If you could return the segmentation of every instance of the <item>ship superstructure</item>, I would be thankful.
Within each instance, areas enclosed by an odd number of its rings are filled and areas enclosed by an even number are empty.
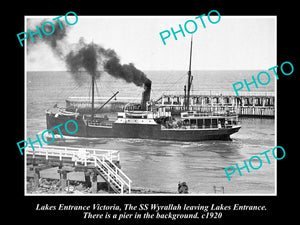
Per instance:
[[[180,117],[173,117],[171,113],[166,111],[164,106],[157,107],[150,101],[151,87],[151,81],[147,79],[144,83],[144,90],[140,104],[127,104],[124,108],[124,112],[118,112],[117,121],[111,121],[106,117],[99,117],[96,113],[115,96],[118,92],[109,99],[98,109],[94,109],[94,85],[95,79],[92,77],[92,91],[91,114],[86,114],[75,112],[69,112],[65,109],[55,108],[46,112],[47,130],[71,119],[76,121],[78,125],[78,130],[73,136],[104,138],[135,138],[182,141],[222,140],[230,140],[230,135],[238,131],[241,127],[238,121],[238,117],[236,113],[232,111],[223,111],[203,112],[190,110],[190,92],[193,78],[191,70],[192,48],[192,40],[191,38],[190,57],[187,85],[184,86],[184,100],[185,112],[181,113]],[[62,128],[63,135],[71,135]]]

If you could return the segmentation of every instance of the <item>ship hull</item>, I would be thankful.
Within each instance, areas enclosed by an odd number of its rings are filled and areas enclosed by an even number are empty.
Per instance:
[[[83,137],[104,138],[133,138],[150,139],[163,140],[186,141],[193,141],[216,140],[230,140],[230,135],[237,132],[240,128],[240,126],[234,126],[230,128],[224,128],[220,129],[216,128],[206,129],[166,129],[162,128],[160,124],[140,124],[118,123],[113,123],[112,126],[91,126],[86,124],[82,118],[77,118],[69,116],[57,116],[56,118],[54,114],[46,114],[47,125],[47,129],[52,130],[54,133],[59,134],[58,130],[52,128],[60,124],[65,124],[69,120],[75,120],[78,126],[78,131],[73,134],[69,134],[64,128],[64,126],[60,126],[61,131],[63,135]]]
[[[161,130],[159,139],[166,140],[190,141],[195,141],[216,140],[230,140],[230,135],[237,132],[240,128],[240,126],[230,128],[222,129],[213,128],[211,129],[200,129],[180,130],[176,129],[166,130]]]
[[[46,117],[47,125],[47,129],[52,130],[54,134],[59,134],[59,131],[56,129],[51,129],[54,127],[60,124],[64,124],[69,120],[73,120],[77,123],[78,127],[78,128],[77,132],[73,134],[69,134],[65,129],[63,125],[59,127],[63,135],[71,136],[86,137],[105,137],[107,138],[114,137],[112,130],[112,128],[108,126],[101,126],[103,127],[95,126],[91,126],[87,125],[85,121],[80,117],[68,116],[62,115],[56,116],[53,114],[46,113]]]

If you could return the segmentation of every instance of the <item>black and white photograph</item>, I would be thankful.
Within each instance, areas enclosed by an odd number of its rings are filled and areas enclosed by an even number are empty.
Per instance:
[[[18,84],[17,92],[18,104],[17,133],[15,145],[15,156],[17,160],[17,176],[15,188],[30,221],[34,217],[51,221],[74,220],[80,223],[138,222],[197,223],[226,223],[232,220],[268,218],[280,211],[281,202],[287,202],[285,190],[291,187],[291,181],[287,176],[294,154],[292,126],[291,101],[295,98],[296,56],[288,51],[294,39],[289,39],[290,27],[282,26],[287,19],[282,12],[244,11],[232,13],[219,7],[199,8],[198,13],[133,14],[113,13],[109,14],[70,7],[66,10],[25,11],[17,18],[18,28],[15,32],[18,68],[22,73],[22,80]]]
[[[189,16],[75,16],[70,13],[67,20],[71,25],[65,22],[64,16],[60,19],[63,29],[59,28],[59,23],[48,17],[26,17],[26,28],[33,30],[38,26],[48,34],[52,28],[56,32],[41,39],[38,33],[26,40],[26,134],[35,144],[28,143],[26,154],[26,194],[169,194],[173,195],[180,194],[202,195],[223,194],[227,195],[276,194],[276,161],[270,152],[269,159],[259,154],[275,146],[275,136],[276,78],[273,71],[267,69],[276,66],[276,16],[225,16],[212,12],[209,16],[201,17],[203,25],[198,17]],[[252,159],[249,166],[249,159],[256,154],[261,157]],[[234,83],[238,91],[242,83],[244,88],[235,93]]]

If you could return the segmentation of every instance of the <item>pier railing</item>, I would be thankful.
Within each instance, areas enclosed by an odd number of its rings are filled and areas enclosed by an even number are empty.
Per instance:
[[[72,97],[73,96],[66,98],[66,101],[73,102],[86,102],[91,103],[92,99],[91,97],[85,96],[74,96]],[[140,101],[140,99],[139,98],[131,97],[117,97],[118,101],[125,102],[136,101]],[[98,102],[104,101],[108,101],[106,100],[110,97],[94,97],[94,100],[95,102],[100,101]]]
[[[240,92],[238,98],[234,92],[206,91],[193,92],[190,98],[190,110],[194,110],[202,112],[206,112],[222,110],[231,110],[236,111],[239,115],[248,116],[254,116],[271,117],[275,116],[275,92]],[[169,93],[163,95],[155,102],[156,106],[161,107],[165,107],[166,111],[171,111],[172,113],[176,113],[181,112],[185,110],[185,99],[184,95],[178,95]]]
[[[115,150],[97,149],[86,148],[68,147],[50,145],[46,146],[40,147],[40,145],[33,145],[34,149],[30,146],[29,145],[26,149],[26,153],[29,154],[33,155],[33,157],[36,155],[41,156],[45,156],[47,160],[48,158],[49,160],[49,156],[58,156],[61,161],[63,157],[78,157],[83,156],[87,157],[93,155],[97,157],[102,157],[100,156],[104,155],[111,161],[119,161],[120,159],[119,151]]]
[[[108,183],[112,184],[111,186],[114,190],[116,193],[120,193],[123,194],[125,189],[128,190],[129,195],[131,192],[131,184],[132,182],[126,174],[118,167],[104,155],[101,157],[97,157],[93,156],[94,162],[95,167],[98,167],[100,171],[99,172],[102,176]],[[109,163],[106,162],[109,161]]]
[[[246,116],[275,117],[275,98],[276,92],[248,92],[246,91],[240,92],[238,97],[234,91],[226,91],[208,90],[206,91],[194,91],[190,96],[190,109],[205,112],[211,110],[218,110],[225,107],[231,110],[236,111],[239,115]],[[185,110],[185,101],[183,93],[173,91],[163,92],[161,97],[150,103],[158,107],[162,106],[166,107],[167,112],[171,111],[174,115]],[[67,102],[66,107],[73,106],[80,109],[84,112],[90,110],[90,105],[91,99],[88,97],[70,97],[65,101]],[[118,103],[114,104],[103,111],[114,112],[118,112],[122,111],[127,103],[135,101],[139,102],[137,98],[129,98],[118,98]],[[95,102],[100,105],[99,101],[106,98],[96,98]]]
[[[55,161],[60,161],[73,162],[75,166],[81,165],[84,166],[95,167],[100,175],[109,183],[111,188],[117,193],[123,194],[124,192],[131,193],[131,185],[132,181],[113,161],[120,161],[119,151],[113,150],[100,149],[82,148],[71,147],[53,146],[52,145],[41,147],[38,145],[33,145],[34,149],[30,146],[26,148],[25,152],[26,156],[29,156],[33,158],[43,158],[48,161],[54,160]]]
[[[220,91],[212,90],[210,91],[193,91],[193,92],[190,96],[190,97],[197,96],[233,96],[237,97],[235,92],[233,91]],[[238,93],[240,97],[241,96],[275,96],[275,92],[252,92],[242,91]],[[163,92],[163,96],[173,95],[176,96],[184,96],[184,94],[173,91],[166,91],[168,92]]]

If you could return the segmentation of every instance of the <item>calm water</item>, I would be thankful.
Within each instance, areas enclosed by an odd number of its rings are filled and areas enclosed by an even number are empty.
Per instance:
[[[127,139],[106,139],[78,138],[67,140],[63,145],[76,146],[83,146],[97,148],[115,149],[120,151],[122,169],[133,181],[133,186],[166,191],[176,191],[178,182],[186,181],[192,194],[214,193],[213,186],[224,186],[226,194],[273,194],[275,190],[275,162],[270,154],[271,164],[267,164],[267,160],[262,157],[263,165],[260,169],[249,173],[242,169],[243,177],[239,176],[237,171],[229,182],[223,169],[237,163],[243,166],[243,160],[249,160],[253,155],[257,155],[275,146],[275,119],[251,119],[241,119],[242,129],[232,136],[233,141],[207,141],[191,143],[185,142]],[[69,72],[27,72],[27,137],[34,137],[37,133],[46,129],[45,110],[52,107],[56,103],[60,106],[64,106],[66,98],[70,96],[89,96],[90,90],[90,77],[83,73],[75,79]],[[251,81],[250,76],[256,76],[259,71],[195,71],[192,91],[232,91],[232,83],[245,79]],[[186,71],[147,71],[147,75],[152,81],[152,90],[151,97],[155,99],[167,91],[182,93],[183,87],[186,80]],[[97,84],[98,90],[95,95],[108,97],[117,91],[121,91],[117,97],[128,97],[141,98],[143,88],[113,78],[103,73]],[[270,84],[252,91],[274,91],[274,77]],[[115,113],[108,116],[114,117]]]

